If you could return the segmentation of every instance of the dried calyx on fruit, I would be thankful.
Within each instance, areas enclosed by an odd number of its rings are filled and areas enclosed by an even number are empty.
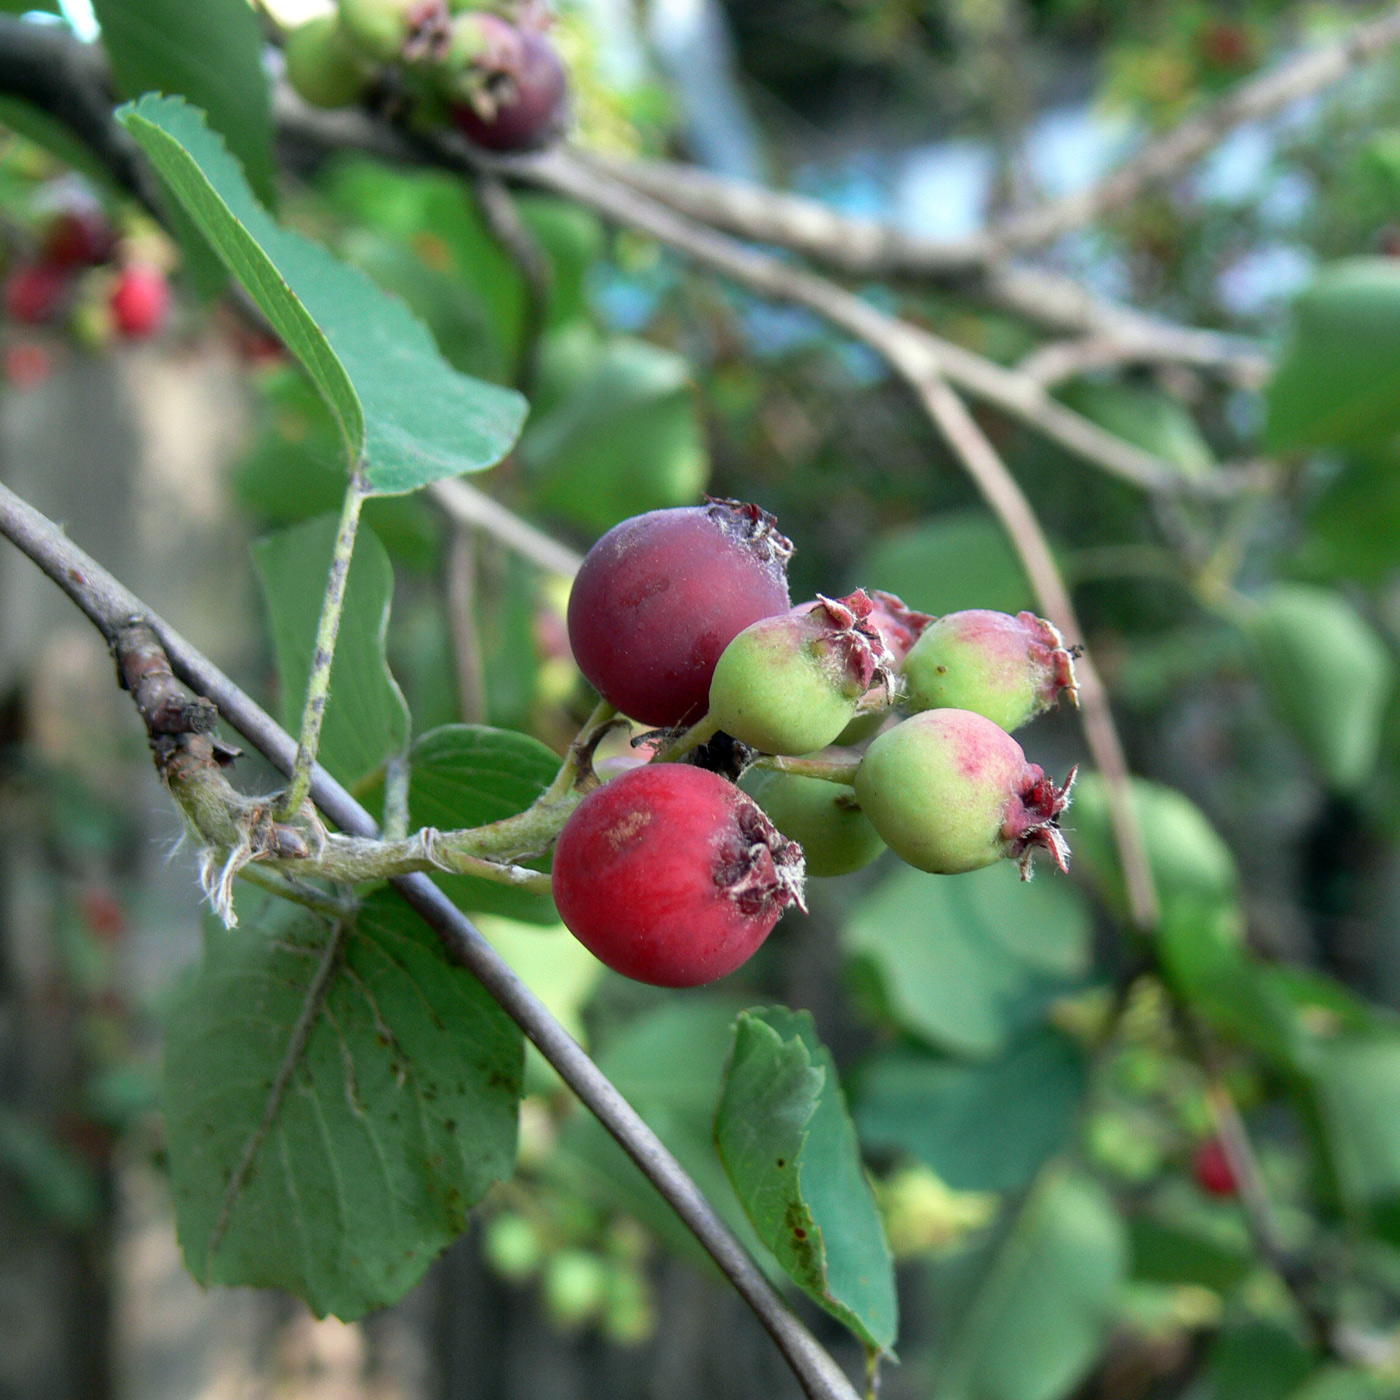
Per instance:
[[[430,56],[444,47],[447,41],[450,18],[446,0],[339,0],[339,17],[345,33],[365,56],[380,64]]]
[[[855,793],[865,813],[884,841],[909,864],[931,873],[954,874],[973,870],[1007,857],[1019,860],[1023,878],[1030,878],[1035,850],[1046,849],[1062,871],[1068,869],[1068,847],[1059,827],[1059,817],[1069,803],[1075,772],[1059,787],[1036,765],[1028,762],[1019,744],[997,725],[979,714],[959,709],[937,709],[913,716],[874,739],[856,774]]]
[[[881,634],[896,666],[901,667],[912,649],[928,627],[935,620],[933,615],[913,610],[895,594],[875,588],[868,593],[873,606],[869,620]]]
[[[892,656],[872,618],[874,603],[862,590],[840,600],[819,597],[818,601],[750,625],[730,642],[716,666],[709,694],[709,721],[724,732],[762,752],[785,755],[807,754],[835,742],[872,692],[885,692],[869,703],[881,703],[894,691],[895,675]]]
[[[1073,654],[1054,625],[1026,610],[1014,616],[989,610],[969,610],[945,615],[930,624],[909,653],[902,668],[908,708],[915,711],[948,708],[972,710],[1011,732],[1055,704],[1062,692],[1077,699]]]
[[[803,907],[804,863],[801,848],[781,835],[756,804],[738,788],[713,773],[683,765],[652,765],[632,770],[589,794],[572,814],[559,837],[553,864],[553,894],[564,923],[603,963],[626,976],[655,985],[679,987],[706,984],[734,970],[754,953],[790,903]]]
[[[712,499],[707,505],[656,511],[621,522],[590,549],[574,582],[568,606],[570,648],[580,669],[599,694],[624,714],[647,725],[671,727],[699,720],[705,711],[716,662],[730,641],[751,622],[789,610],[786,567],[793,545],[776,530],[774,518],[756,506]]]
[[[454,17],[441,62],[446,94],[455,123],[474,143],[499,152],[534,149],[556,138],[562,131],[568,114],[568,78],[557,52],[532,18],[515,25],[489,11],[475,11]]]

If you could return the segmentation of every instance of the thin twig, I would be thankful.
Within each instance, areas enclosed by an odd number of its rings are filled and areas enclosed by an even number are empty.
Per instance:
[[[768,1330],[812,1400],[857,1400],[857,1392],[828,1353],[807,1330],[666,1147],[580,1047],[464,915],[424,874],[395,879],[395,888],[435,932],[450,959],[472,972],[674,1209]],[[296,741],[212,663],[63,534],[62,530],[0,483],[0,531],[60,586],[109,641],[132,616],[143,617],[163,644],[176,677],[217,706],[223,719],[286,775],[295,763]],[[312,769],[311,798],[342,831],[371,839],[378,835],[375,821],[319,764]]]
[[[206,1257],[211,1260],[227,1231],[237,1199],[254,1164],[257,1155],[277,1119],[287,1089],[304,1053],[317,1017],[322,1009],[332,976],[350,931],[350,923],[342,920],[335,923],[316,971],[305,995],[302,1006],[271,1089],[262,1119],[247,1140],[238,1162],[228,1180],[221,1202],[219,1214],[211,1231],[206,1248]]]
[[[1021,561],[1039,605],[1071,645],[1084,646],[1083,633],[1069,593],[1052,552],[1028,500],[960,398],[941,377],[925,372],[910,378],[929,413],[1005,529]],[[1091,657],[1086,650],[1075,664],[1086,743],[1105,784],[1115,839],[1124,875],[1132,921],[1143,932],[1155,927],[1159,903],[1132,799],[1129,770],[1111,711],[1108,695]]]
[[[451,518],[458,523],[479,527],[545,571],[572,579],[582,563],[582,556],[538,529],[483,492],[460,479],[448,479],[429,486],[428,492]]]
[[[464,723],[482,724],[486,717],[486,695],[480,636],[476,615],[476,550],[471,527],[459,524],[453,529],[448,555],[446,600],[457,680],[460,716]]]

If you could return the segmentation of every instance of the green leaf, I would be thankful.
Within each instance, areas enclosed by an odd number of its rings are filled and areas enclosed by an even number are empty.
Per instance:
[[[1288,1400],[1386,1400],[1393,1388],[1393,1382],[1364,1369],[1339,1366],[1328,1367],[1317,1373],[1291,1394]]]
[[[68,1230],[85,1230],[96,1220],[103,1205],[92,1169],[73,1150],[61,1144],[40,1128],[0,1105],[0,1172],[17,1178],[36,1207],[42,1214]]]
[[[1157,389],[1144,385],[1082,380],[1070,385],[1059,395],[1069,406],[1106,430],[1177,467],[1183,477],[1198,480],[1210,475],[1216,466],[1215,456],[1202,436],[1192,415],[1178,400]]]
[[[148,96],[119,114],[202,231],[305,368],[335,416],[351,460],[363,460],[374,494],[399,495],[442,478],[491,466],[509,450],[523,422],[526,405],[518,394],[457,373],[444,362],[427,329],[396,299],[383,293],[362,273],[336,260],[321,246],[277,224],[256,201],[236,163],[198,110],[178,100]]]
[[[318,393],[299,369],[289,366],[260,383],[264,402],[261,435],[234,471],[233,484],[238,499],[266,528],[294,524],[340,509],[346,486],[343,450],[334,421]],[[420,496],[377,497],[364,503],[362,523],[371,528],[396,561],[424,573],[438,567],[444,530],[441,516]]]
[[[1232,853],[1197,806],[1177,790],[1144,780],[1132,779],[1132,799],[1165,918],[1174,902],[1235,907],[1239,899],[1238,878]],[[1063,824],[1072,852],[1072,870],[1087,876],[1107,905],[1122,919],[1127,916],[1127,900],[1111,824],[1106,787],[1099,773],[1083,773],[1074,787],[1073,802]]]
[[[1386,1110],[1400,1101],[1400,1034],[1342,1037],[1320,1047],[1310,1071],[1328,1164],[1346,1212],[1391,1244],[1400,1244],[1400,1114]]]
[[[855,1119],[863,1142],[872,1147],[901,1149],[919,1158],[955,1190],[1016,1190],[1028,1183],[1047,1159],[1068,1145],[1087,1087],[1085,1056],[1076,1044],[1052,1028],[1039,1028],[1012,1045],[1004,1056],[992,1062],[967,1064],[937,1058],[906,1047],[880,1052],[861,1073]]]
[[[1251,1320],[1223,1329],[1212,1347],[1206,1365],[1206,1394],[1213,1400],[1288,1400],[1313,1368],[1316,1359],[1292,1331],[1270,1321]]]
[[[1292,333],[1267,393],[1266,446],[1274,452],[1317,446],[1359,446],[1376,443],[1400,429],[1400,269],[1392,259],[1374,257],[1343,260],[1322,270],[1296,301]]]
[[[998,1254],[969,1311],[950,1344],[933,1395],[935,1400],[1057,1400],[1069,1394],[1095,1361],[1112,1325],[1118,1295],[1126,1275],[1128,1255],[1123,1226],[1106,1193],[1091,1181],[1054,1170],[1040,1181]]]
[[[58,0],[0,0],[0,11],[12,14],[22,14],[33,11],[55,14],[61,14],[61,7]]]
[[[879,540],[865,557],[855,578],[856,585],[896,592],[910,607],[937,615],[972,608],[986,608],[1014,613],[1032,605],[1032,595],[1023,571],[1002,530],[985,511],[973,510],[945,513]]]
[[[732,998],[708,993],[670,994],[661,1006],[639,1017],[603,1046],[596,1058],[599,1067],[673,1153],[720,1215],[766,1269],[775,1274],[777,1267],[749,1221],[722,1166],[714,1140],[714,1117],[740,1004]],[[673,1252],[703,1267],[713,1267],[708,1256],[610,1135],[590,1115],[577,1115],[566,1125],[552,1167],[590,1198],[635,1216],[657,1234]]]
[[[386,758],[406,749],[410,715],[386,662],[386,642],[394,575],[387,553],[372,532],[362,526],[351,563],[319,749],[319,761],[341,782],[351,786],[379,768]],[[320,611],[339,522],[332,514],[268,536],[253,545],[253,557],[269,615],[280,680],[281,711],[284,725],[293,733],[299,730],[313,655]]]
[[[1400,565],[1400,456],[1392,449],[1356,454],[1332,481],[1308,513],[1305,534],[1296,559],[1300,572],[1317,579],[1347,579],[1370,585],[1383,583]]]
[[[535,502],[540,506],[600,533],[635,513],[691,503],[701,495],[708,479],[709,465],[688,366],[682,357],[639,340],[620,337],[606,342],[573,392],[530,423],[520,444],[520,458],[535,476]]]
[[[1196,1285],[1224,1294],[1246,1279],[1257,1268],[1251,1240],[1238,1218],[1225,1216],[1193,1195],[1189,1209],[1174,1202],[1164,1211],[1133,1215],[1130,1225],[1134,1278],[1167,1285]]]
[[[481,726],[453,724],[425,733],[412,747],[409,803],[412,826],[451,830],[483,825],[524,811],[547,789],[560,767],[560,757],[537,740],[523,734]],[[494,913],[539,924],[554,924],[558,917],[548,896],[489,882],[475,876],[436,876],[437,882],[458,906],[470,912]],[[531,862],[535,868],[548,869],[548,861]]]
[[[743,1012],[737,1021],[714,1131],[724,1166],[755,1229],[791,1278],[814,1300],[855,1332],[869,1348],[890,1352],[898,1327],[892,1259],[830,1052],[818,1040],[810,1013],[767,1008]]]
[[[1339,792],[1353,791],[1369,776],[1378,756],[1383,718],[1394,685],[1394,666],[1388,649],[1373,629],[1340,594],[1304,585],[1276,583],[1263,593],[1245,623],[1254,645],[1259,673],[1276,712],[1294,730],[1330,788]]]
[[[1065,990],[1088,971],[1091,922],[1082,894],[1064,880],[1021,881],[1012,863],[1006,862],[969,874],[950,877],[926,875],[901,866],[857,903],[844,933],[847,950],[874,969],[888,1013],[901,1027],[938,1047],[968,1055],[995,1056],[1018,1030],[1036,1020],[1047,998]]]
[[[402,1297],[467,1222],[467,1212],[492,1183],[512,1171],[523,1057],[521,1035],[469,973],[448,965],[426,927],[385,889],[369,898],[330,969],[322,998],[314,992],[332,932],[308,912],[271,901],[233,930],[210,927],[202,968],[174,1005],[167,1029],[164,1102],[178,1231],[188,1267],[201,1283],[279,1287],[305,1299],[315,1312],[350,1319]],[[298,1022],[311,1019],[300,1055],[295,1052]]]
[[[538,193],[517,195],[517,206],[523,223],[533,235],[548,258],[551,272],[546,322],[550,328],[587,316],[587,276],[590,268],[603,257],[606,241],[602,225],[596,216],[573,201]]]
[[[152,91],[185,98],[206,113],[211,127],[221,134],[241,165],[259,199],[271,205],[275,200],[270,86],[262,62],[264,43],[258,18],[246,0],[203,0],[192,6],[185,0],[92,0],[118,92],[130,100]]]

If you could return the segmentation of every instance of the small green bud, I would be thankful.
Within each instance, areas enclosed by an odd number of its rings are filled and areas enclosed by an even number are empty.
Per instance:
[[[554,1255],[548,1263],[543,1283],[543,1293],[546,1306],[554,1321],[565,1328],[579,1327],[597,1316],[605,1304],[610,1271],[607,1264],[598,1254],[582,1249],[565,1249]]]
[[[483,1250],[486,1260],[494,1271],[510,1282],[520,1283],[532,1276],[539,1266],[543,1253],[543,1245],[536,1227],[526,1217],[510,1212],[505,1212],[494,1217],[487,1226],[483,1238]]]

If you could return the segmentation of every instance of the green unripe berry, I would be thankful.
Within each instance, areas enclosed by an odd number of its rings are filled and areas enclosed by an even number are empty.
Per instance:
[[[862,811],[851,787],[818,778],[754,768],[746,772],[739,785],[753,797],[781,833],[802,846],[808,875],[831,877],[847,874],[867,866],[883,852],[886,846]]]
[[[308,103],[322,108],[339,108],[359,102],[369,82],[372,71],[350,42],[334,16],[323,16],[311,20],[292,30],[286,37],[284,51],[287,79],[295,91]]]
[[[610,1272],[607,1263],[596,1253],[580,1249],[565,1249],[554,1255],[547,1266],[543,1283],[543,1294],[546,1307],[555,1322],[567,1328],[578,1327],[597,1316],[605,1304]]]
[[[441,0],[339,0],[340,19],[345,33],[364,56],[378,63],[392,63],[403,59],[406,44],[424,27],[430,24],[445,24],[447,11]]]
[[[913,716],[875,738],[856,773],[855,792],[863,810],[884,841],[909,864],[933,874],[967,873],[1007,857],[1020,859],[1023,875],[1029,878],[1031,854],[1038,846],[1049,850],[1063,870],[1069,855],[1057,824],[1074,778],[1058,789],[1039,766],[1028,763],[1018,743],[987,718],[965,710],[939,709]]]
[[[634,1268],[614,1265],[610,1271],[602,1325],[611,1342],[625,1346],[637,1345],[648,1340],[655,1330],[656,1322],[655,1311],[646,1279]]]
[[[520,1283],[532,1276],[539,1266],[543,1253],[543,1245],[536,1227],[526,1217],[507,1212],[496,1216],[486,1228],[483,1239],[483,1251],[487,1261],[496,1273],[511,1282]]]
[[[1072,656],[1055,626],[1031,613],[1010,614],[978,609],[949,614],[934,621],[924,631],[904,661],[905,703],[911,711],[950,708],[974,711],[1010,733],[1055,703],[1062,690],[1076,695]]]
[[[870,600],[859,591],[842,600],[821,599],[817,604],[756,622],[739,633],[720,656],[710,685],[709,717],[722,731],[764,753],[791,755],[809,753],[833,743],[854,717],[864,696],[886,676],[889,658],[879,633],[865,621],[871,610]]]

